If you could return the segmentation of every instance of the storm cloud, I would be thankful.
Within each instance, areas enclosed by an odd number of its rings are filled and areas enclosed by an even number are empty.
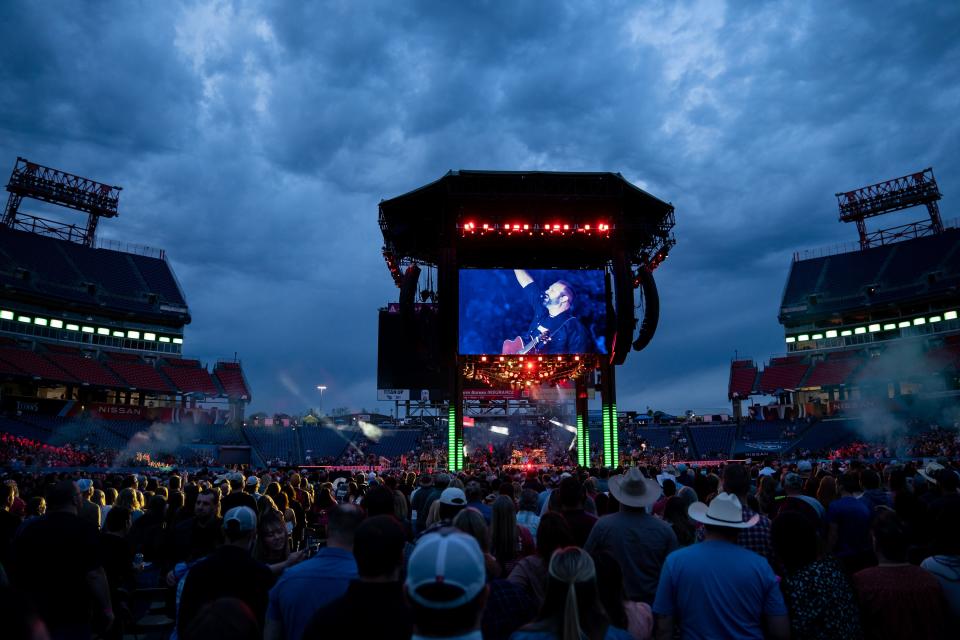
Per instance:
[[[784,349],[776,312],[793,251],[856,238],[838,221],[834,193],[933,165],[944,194],[943,215],[953,219],[960,182],[957,112],[960,105],[960,6],[955,3],[689,2],[187,2],[38,3],[22,0],[0,4],[0,167],[19,156],[124,187],[120,217],[101,226],[102,236],[166,248],[183,286],[194,318],[186,333],[185,353],[209,361],[239,353],[255,394],[254,410],[300,412],[315,402],[316,384],[325,384],[324,408],[375,406],[376,309],[397,296],[380,254],[377,203],[436,179],[451,169],[615,171],[676,207],[678,245],[657,274],[662,300],[661,328],[648,350],[631,355],[618,378],[621,408],[721,407],[726,403],[727,366],[735,351],[762,361]]]

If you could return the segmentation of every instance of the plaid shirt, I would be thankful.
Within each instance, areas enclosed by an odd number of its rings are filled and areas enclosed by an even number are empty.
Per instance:
[[[771,534],[771,520],[765,515],[759,514],[759,521],[752,527],[741,530],[738,536],[737,544],[762,556],[773,566],[774,556]],[[758,514],[744,503],[742,509],[744,523]],[[697,542],[703,542],[705,533],[705,527],[698,523],[696,535]]]

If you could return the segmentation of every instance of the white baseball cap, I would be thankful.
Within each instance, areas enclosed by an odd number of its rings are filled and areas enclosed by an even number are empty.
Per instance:
[[[424,535],[419,541],[410,556],[407,569],[406,585],[410,598],[424,607],[435,609],[454,609],[471,601],[481,592],[487,582],[484,556],[477,542],[473,537],[451,528]],[[430,585],[446,585],[455,587],[463,593],[456,592],[453,598],[434,599],[430,597]]]

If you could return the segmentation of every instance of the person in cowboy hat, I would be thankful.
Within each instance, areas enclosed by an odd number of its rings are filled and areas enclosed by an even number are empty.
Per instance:
[[[602,516],[593,528],[583,549],[592,554],[608,551],[616,558],[623,572],[625,596],[630,600],[651,604],[656,591],[661,569],[667,556],[679,546],[677,538],[670,525],[651,514],[652,507],[662,493],[657,482],[644,476],[637,467],[630,467],[627,473],[609,478],[609,491],[620,503],[620,512]]]
[[[737,495],[721,492],[707,505],[701,502],[693,503],[687,511],[690,518],[705,525],[706,535],[704,542],[683,548],[670,555],[663,566],[653,608],[657,618],[657,639],[673,638],[675,621],[679,620],[681,635],[686,638],[729,637],[758,639],[789,637],[789,623],[786,607],[773,570],[763,557],[738,545],[737,536],[743,530],[755,526],[760,518],[755,514],[744,522],[742,507]]]

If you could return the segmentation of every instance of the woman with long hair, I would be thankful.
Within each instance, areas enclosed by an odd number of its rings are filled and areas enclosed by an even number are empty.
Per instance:
[[[816,495],[817,499],[826,510],[830,504],[839,497],[838,495],[836,479],[832,476],[826,475],[821,478]]]
[[[280,511],[274,509],[263,512],[258,519],[257,528],[257,539],[253,558],[268,565],[275,576],[280,575],[284,569],[305,559],[305,551],[291,553],[290,538],[284,518]]]
[[[516,564],[508,577],[509,581],[514,582],[522,586],[536,602],[538,606],[542,604],[545,598],[549,563],[553,553],[559,548],[574,545],[573,535],[566,520],[560,513],[549,512],[540,517],[536,540],[536,554],[525,557]]]
[[[590,555],[578,547],[565,547],[554,552],[548,568],[548,581],[545,601],[536,619],[512,635],[511,640],[627,640],[633,640],[628,632],[611,625],[601,603],[597,585],[596,568]]]
[[[688,515],[688,506],[685,500],[678,496],[672,496],[667,500],[662,519],[670,525],[674,532],[681,547],[688,546],[696,541],[696,532],[693,524]]]
[[[761,513],[773,519],[777,514],[777,505],[775,501],[776,497],[777,481],[771,475],[764,475],[759,478],[757,487],[756,496]]]
[[[519,558],[532,552],[534,546],[532,538],[527,530],[517,525],[514,503],[508,496],[500,495],[494,502],[492,508],[492,526],[491,531],[492,551],[501,568],[501,575],[508,575]]]

